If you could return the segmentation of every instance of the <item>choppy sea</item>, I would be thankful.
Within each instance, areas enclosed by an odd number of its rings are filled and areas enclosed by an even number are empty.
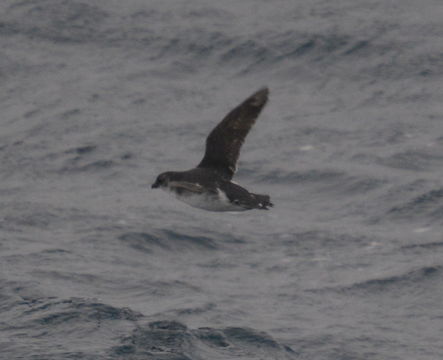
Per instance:
[[[2,0],[0,10],[0,359],[46,360],[85,359],[220,360],[232,359],[387,360],[437,360],[443,358],[443,13],[441,0],[234,1],[174,0]],[[227,112],[261,86],[270,87],[270,101],[245,142],[235,180],[251,191],[270,195],[276,207],[269,211],[250,211],[242,213],[214,213],[196,209],[149,187],[159,172],[192,168],[202,159],[205,137]]]

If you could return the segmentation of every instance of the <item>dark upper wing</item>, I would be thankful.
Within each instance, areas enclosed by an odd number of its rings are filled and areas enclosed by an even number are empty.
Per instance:
[[[236,163],[239,156],[240,150],[245,138],[250,130],[268,99],[268,89],[265,87],[256,92],[235,108],[229,112],[226,116],[210,133],[206,141],[206,150],[203,158],[198,167],[203,168],[213,168],[224,174],[230,179],[234,174],[236,170]]]

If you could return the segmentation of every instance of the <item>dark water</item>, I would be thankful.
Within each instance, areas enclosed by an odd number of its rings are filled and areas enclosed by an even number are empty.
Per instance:
[[[443,38],[441,0],[347,1],[229,1],[5,0],[0,3],[0,197],[0,359],[325,359],[436,360],[443,355]],[[264,84],[270,86],[272,99],[245,143],[236,180],[252,191],[270,194],[276,206],[272,211],[254,211],[238,214],[207,212],[190,207],[148,187],[160,171],[191,168],[202,158],[205,134],[237,103]]]

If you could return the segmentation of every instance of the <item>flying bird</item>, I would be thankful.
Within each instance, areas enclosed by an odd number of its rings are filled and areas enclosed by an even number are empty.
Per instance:
[[[268,195],[263,195],[252,193],[234,182],[232,180],[237,168],[236,166],[241,147],[248,133],[267,102],[269,90],[265,87],[257,91],[228,113],[225,117],[210,133],[206,140],[206,147],[204,157],[195,169],[184,171],[171,171],[160,173],[151,188],[159,188],[172,193],[180,200],[194,207],[212,211],[241,211],[255,209],[267,210],[273,206]]]

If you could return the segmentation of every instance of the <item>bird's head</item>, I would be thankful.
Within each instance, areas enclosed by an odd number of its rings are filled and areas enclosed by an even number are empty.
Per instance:
[[[166,172],[159,175],[158,176],[155,181],[152,185],[151,188],[160,188],[167,187],[169,183],[170,179],[171,181],[172,172]]]

